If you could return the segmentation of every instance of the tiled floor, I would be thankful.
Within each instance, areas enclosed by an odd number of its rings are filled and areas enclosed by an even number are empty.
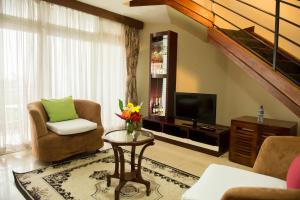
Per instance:
[[[250,168],[234,163],[230,162],[228,159],[228,153],[227,153],[220,157],[215,157],[205,154],[180,147],[159,141],[155,141],[155,145],[147,148],[145,152],[145,156],[164,163],[183,170],[196,175],[201,175],[208,165],[212,163],[218,163],[245,169],[250,169]],[[27,151],[24,151],[0,156],[0,200],[18,200],[24,199],[15,186],[12,174],[12,170],[18,172],[24,172],[39,168],[48,164],[37,161],[32,155],[30,150]],[[109,148],[109,145],[106,144],[104,148]]]

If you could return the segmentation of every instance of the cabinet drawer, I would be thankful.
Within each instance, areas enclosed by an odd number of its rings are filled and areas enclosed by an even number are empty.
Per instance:
[[[264,131],[262,131],[265,135],[265,133],[269,133],[269,134],[281,136],[288,135],[293,135],[290,133],[290,129],[288,129],[280,127],[276,127],[264,126],[262,130]]]
[[[250,157],[252,155],[251,150],[250,150],[246,148],[240,148],[236,146],[237,147],[232,148],[232,150],[233,152],[241,154],[245,156],[249,156]]]
[[[259,127],[255,124],[246,123],[240,122],[232,122],[231,125],[232,128],[236,130],[243,130],[247,132],[257,132],[258,128]]]
[[[253,165],[252,161],[251,156],[249,156],[242,154],[238,152],[230,152],[229,159],[230,161],[245,165],[252,167]]]

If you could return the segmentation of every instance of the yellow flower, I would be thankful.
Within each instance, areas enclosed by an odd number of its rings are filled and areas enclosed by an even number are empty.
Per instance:
[[[132,108],[134,105],[133,104],[129,102],[127,105],[128,108]]]
[[[138,112],[140,112],[140,108],[142,107],[138,106],[134,106],[136,107],[131,107],[130,110],[131,113]]]

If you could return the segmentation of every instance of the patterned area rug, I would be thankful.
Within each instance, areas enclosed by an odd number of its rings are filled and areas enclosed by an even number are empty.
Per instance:
[[[106,173],[112,174],[114,170],[114,157],[112,149],[103,151],[81,158],[79,158],[32,171],[24,173],[18,173],[14,172],[15,182],[19,190],[26,199],[53,200],[67,199],[68,200],[85,200],[90,199],[103,200],[114,199],[114,189],[118,184],[118,180],[113,178],[111,187],[106,187]],[[120,199],[138,199],[149,200],[168,199],[173,200],[180,199],[183,192],[196,182],[200,178],[196,176],[148,158],[144,157],[142,164],[142,172],[143,178],[151,182],[151,195],[146,197],[145,186],[137,183],[129,182],[123,187],[120,195]],[[130,152],[125,150],[124,151],[126,162],[126,169],[129,170]]]

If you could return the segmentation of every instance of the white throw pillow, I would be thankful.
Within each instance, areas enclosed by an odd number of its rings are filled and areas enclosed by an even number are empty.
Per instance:
[[[69,120],[65,121],[57,122],[47,122],[47,128],[52,131],[60,135],[69,135],[86,132],[97,128],[97,123],[95,123],[85,119],[78,118],[78,119]]]

